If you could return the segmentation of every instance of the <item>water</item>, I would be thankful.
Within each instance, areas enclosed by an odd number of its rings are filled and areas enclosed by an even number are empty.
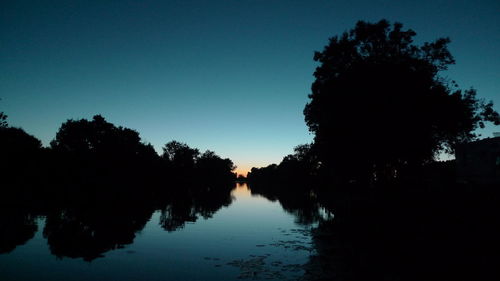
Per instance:
[[[103,232],[98,241],[96,231],[90,231],[79,240],[61,236],[71,227],[86,229],[90,228],[79,221],[69,221],[67,213],[59,215],[65,219],[64,232],[60,225],[45,217],[34,219],[38,227],[33,238],[8,253],[0,254],[0,280],[6,281],[11,280],[162,280],[239,280],[243,279],[260,280],[268,279],[283,280],[295,280],[303,274],[301,265],[306,263],[313,252],[309,230],[311,225],[298,224],[295,216],[285,211],[277,200],[273,202],[259,195],[252,195],[246,184],[236,186],[231,192],[231,200],[229,206],[219,206],[217,211],[199,213],[178,223],[169,212],[155,210],[142,228],[140,219],[133,223],[134,227],[124,227],[122,231],[120,222],[114,222],[114,216],[97,216],[117,225],[117,232]],[[165,213],[169,214],[168,225],[177,225],[172,228],[164,227]],[[90,246],[73,245],[74,241],[88,241]],[[99,248],[99,255],[95,255],[93,247]],[[124,237],[109,237],[111,234]],[[109,242],[116,238],[118,242]],[[188,212],[195,213],[191,208]]]

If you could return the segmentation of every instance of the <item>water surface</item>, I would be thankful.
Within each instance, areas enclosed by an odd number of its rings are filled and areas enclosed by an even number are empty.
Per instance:
[[[83,236],[87,226],[75,219],[68,223],[68,214],[58,214],[58,218],[41,217],[34,220],[38,227],[31,239],[7,253],[0,254],[0,279],[5,281],[10,280],[189,280],[238,280],[243,279],[262,280],[266,279],[285,280],[295,280],[303,274],[301,265],[307,262],[312,253],[310,231],[311,225],[299,224],[294,216],[284,210],[278,201],[273,202],[259,195],[252,195],[246,184],[239,184],[232,190],[230,203],[213,212],[194,211],[194,207],[185,208],[189,216],[180,218],[172,206],[154,211],[143,227],[139,219],[129,222],[133,227],[120,228],[120,222],[115,222],[114,217],[102,214],[100,223],[115,223],[119,232],[107,232],[103,235],[90,231]],[[79,241],[88,241],[89,250],[74,244]],[[93,247],[99,248],[99,256],[89,249]],[[79,228],[81,232],[72,232],[67,229]],[[122,236],[111,244],[114,238],[110,235]],[[63,236],[67,234],[80,236],[76,238]],[[63,226],[57,223],[61,220],[65,220]]]

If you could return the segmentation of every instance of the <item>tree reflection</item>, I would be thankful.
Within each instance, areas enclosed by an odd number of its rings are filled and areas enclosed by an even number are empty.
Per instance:
[[[276,182],[271,184],[261,183],[250,183],[251,194],[261,195],[272,201],[279,201],[283,209],[294,216],[296,224],[308,225],[322,221],[329,217],[322,206],[317,199],[316,194],[306,185],[294,185],[290,183],[282,183]]]
[[[68,187],[72,192],[71,196],[60,194],[50,200],[41,198],[45,205],[25,204],[22,200],[22,196],[12,197],[9,205],[3,205],[0,215],[0,253],[8,253],[33,238],[37,230],[36,216],[45,216],[45,226],[43,230],[43,236],[47,241],[51,253],[59,258],[82,258],[87,262],[103,256],[107,252],[124,247],[133,243],[136,236],[145,226],[155,211],[160,210],[159,223],[164,230],[171,232],[181,229],[189,222],[194,222],[200,217],[209,218],[222,207],[230,205],[233,199],[230,193],[235,184],[230,182],[222,183],[213,183],[207,182],[203,184],[174,183],[163,193],[138,193],[129,191],[139,189],[121,183],[117,186],[112,187],[95,184],[91,186]],[[154,187],[142,187],[143,190],[154,190]]]
[[[223,207],[231,204],[233,199],[230,193],[233,188],[233,183],[228,183],[224,184],[220,183],[218,185],[210,184],[191,185],[180,189],[185,191],[185,192],[172,197],[170,201],[165,204],[161,209],[160,220],[160,224],[163,229],[170,232],[183,228],[187,222],[196,222],[199,217],[202,217],[206,219],[211,218],[213,214]]]
[[[196,213],[193,206],[186,202],[177,202],[168,205],[161,210],[160,220],[160,224],[163,229],[170,232],[183,228],[187,222],[195,222],[197,219]]]
[[[38,228],[35,217],[23,210],[7,209],[2,209],[0,212],[0,254],[4,253],[8,253],[14,250],[17,246],[25,244],[28,241],[33,238]]]
[[[87,261],[103,256],[103,253],[115,249],[120,248],[133,242],[137,232],[143,229],[150,217],[154,209],[139,205],[132,205],[124,203],[94,202],[96,204],[86,204],[82,206],[65,208],[55,211],[47,216],[46,223],[43,234],[47,240],[52,254],[58,257],[82,258]]]
[[[174,231],[184,226],[186,222],[195,222],[198,217],[209,218],[223,206],[229,205],[232,201],[230,193],[236,177],[232,171],[236,168],[231,160],[222,158],[212,151],[201,153],[197,149],[176,141],[167,143],[161,156],[157,154],[152,145],[143,141],[137,131],[110,123],[102,115],[95,115],[92,119],[68,120],[62,124],[50,146],[44,149],[40,141],[19,128],[10,127],[6,121],[6,115],[0,114],[0,253],[10,252],[33,237],[37,230],[35,218],[39,216],[46,217],[43,235],[47,240],[51,253],[58,257],[82,258],[89,262],[109,251],[133,243],[137,233],[142,230],[156,209],[161,211],[160,224],[166,231]]]

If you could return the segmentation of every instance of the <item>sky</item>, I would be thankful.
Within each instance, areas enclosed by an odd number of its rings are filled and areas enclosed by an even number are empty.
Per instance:
[[[174,139],[203,150],[209,149],[234,161],[240,174],[252,168],[280,162],[285,155],[292,153],[294,146],[312,141],[313,135],[307,130],[302,112],[308,98],[316,64],[313,60],[314,51],[321,51],[330,38],[352,28],[359,19],[374,22],[384,18],[392,22],[398,21],[417,32],[416,43],[431,41],[441,37],[451,37],[449,48],[457,63],[441,75],[457,82],[463,90],[474,86],[480,97],[494,102],[496,111],[500,111],[500,1],[384,1],[380,0],[348,1],[239,0],[235,1],[105,1],[45,1],[1,0],[0,7],[0,111],[7,114],[10,125],[22,128],[48,145],[62,123],[68,119],[90,118],[101,113],[109,122],[137,130],[144,141],[150,142],[159,153],[163,145]],[[479,132],[486,138],[499,129],[489,126]]]

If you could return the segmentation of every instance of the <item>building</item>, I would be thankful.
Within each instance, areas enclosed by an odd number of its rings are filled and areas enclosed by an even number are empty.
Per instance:
[[[500,133],[494,133],[494,137],[484,139],[461,145],[456,149],[456,162],[457,180],[461,182],[488,184],[500,184]]]

